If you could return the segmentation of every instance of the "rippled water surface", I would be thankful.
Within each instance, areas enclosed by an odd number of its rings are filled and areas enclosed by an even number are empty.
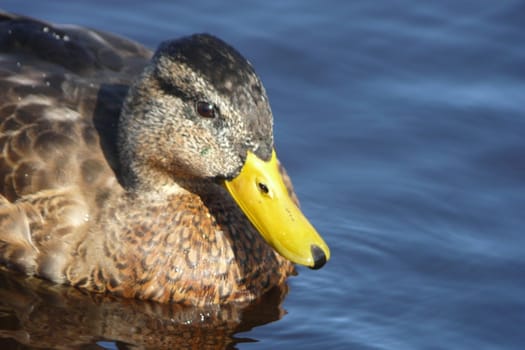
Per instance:
[[[520,1],[335,1],[309,2],[297,0],[283,1],[228,2],[202,1],[186,5],[157,1],[51,1],[33,2],[8,0],[1,3],[4,9],[60,23],[74,23],[117,33],[154,48],[161,40],[204,30],[224,38],[251,60],[266,85],[275,117],[276,142],[280,156],[292,176],[304,210],[332,247],[332,260],[320,271],[299,268],[299,276],[290,279],[288,295],[279,290],[242,315],[236,310],[206,310],[199,313],[141,303],[97,300],[74,291],[25,286],[31,281],[0,278],[0,348],[19,348],[19,344],[49,347],[126,348],[133,344],[156,348],[162,345],[183,348],[197,344],[201,348],[274,349],[520,349],[525,347],[525,148],[525,4]],[[48,344],[44,335],[51,332],[57,336]],[[4,306],[7,297],[14,302]]]

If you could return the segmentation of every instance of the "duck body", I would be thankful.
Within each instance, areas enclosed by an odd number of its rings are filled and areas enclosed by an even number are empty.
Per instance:
[[[109,34],[72,26],[59,27],[20,16],[0,12],[0,230],[0,263],[24,273],[98,292],[108,292],[125,297],[200,305],[250,301],[256,298],[294,273],[293,264],[268,244],[227,191],[223,183],[237,176],[250,152],[269,160],[273,147],[271,114],[263,87],[247,61],[228,45],[210,35],[198,35],[163,43],[155,55],[138,44]],[[293,201],[295,197],[284,168],[278,168]],[[227,68],[217,69],[218,63]]]

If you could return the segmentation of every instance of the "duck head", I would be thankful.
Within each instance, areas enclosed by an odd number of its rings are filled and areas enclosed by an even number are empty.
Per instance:
[[[273,119],[265,89],[250,63],[232,47],[215,37],[204,33],[162,43],[141,76],[131,87],[123,107],[119,123],[119,152],[124,173],[128,174],[123,180],[126,187],[139,191],[148,191],[169,188],[172,184],[213,182],[223,184],[238,205],[257,230],[272,247],[283,256],[293,262],[315,268],[321,268],[330,256],[329,248],[291,198],[281,176],[273,142]]]

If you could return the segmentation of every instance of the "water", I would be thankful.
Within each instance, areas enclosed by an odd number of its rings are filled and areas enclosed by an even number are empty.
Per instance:
[[[155,1],[128,3],[97,1],[49,1],[29,4],[11,0],[2,3],[2,8],[56,22],[80,24],[121,34],[153,48],[163,39],[201,31],[212,32],[233,44],[252,61],[266,85],[276,120],[275,133],[279,155],[291,174],[304,210],[332,247],[332,260],[320,272],[299,268],[299,276],[288,281],[290,290],[280,307],[278,300],[254,309],[249,323],[246,316],[240,326],[223,334],[213,329],[212,346],[245,349],[517,349],[525,347],[525,253],[525,190],[525,58],[524,3],[519,1],[444,1],[431,3],[405,0],[391,1],[338,1],[228,2],[201,1],[186,6]],[[91,330],[84,343],[112,349],[132,340],[114,337],[98,338]],[[94,323],[93,329],[113,317],[112,306],[97,307],[104,310],[78,323]],[[0,331],[2,348],[15,347],[30,335],[21,332],[15,342]],[[2,318],[2,331],[16,328],[21,316],[9,323]],[[176,332],[163,327],[155,337],[176,337]],[[73,345],[72,340],[63,339],[50,347]],[[197,327],[190,335],[205,334],[211,330]],[[160,316],[148,308],[149,322]],[[60,312],[75,309],[64,304]],[[43,310],[30,317],[46,315]],[[144,309],[144,305],[127,309]]]

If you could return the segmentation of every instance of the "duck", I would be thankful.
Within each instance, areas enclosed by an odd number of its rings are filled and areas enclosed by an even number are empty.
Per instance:
[[[0,12],[0,241],[0,264],[6,269],[95,293],[106,293],[119,297],[198,306],[251,302],[296,273],[296,263],[318,270],[330,259],[330,250],[321,236],[301,211],[289,176],[276,155],[273,132],[273,117],[266,91],[252,64],[233,47],[210,33],[193,34],[162,42],[154,52],[135,42],[113,34],[73,25],[58,25],[19,15]]]

